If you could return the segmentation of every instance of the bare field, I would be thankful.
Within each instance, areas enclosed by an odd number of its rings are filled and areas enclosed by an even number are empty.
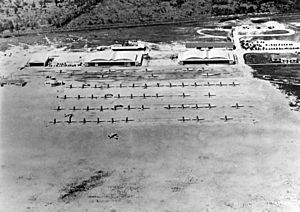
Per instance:
[[[245,66],[212,65],[191,67],[175,66],[156,66],[138,69],[114,69],[86,68],[76,72],[69,68],[62,68],[64,73],[57,73],[50,69],[25,69],[18,73],[19,76],[30,81],[26,87],[1,87],[1,203],[1,211],[267,211],[299,211],[299,203],[299,115],[289,110],[288,102],[278,90],[265,81],[251,78],[249,74],[251,69]],[[67,84],[59,87],[50,87],[44,84],[47,75],[55,76]],[[67,123],[66,113],[73,113],[72,123]],[[234,119],[226,121],[221,119],[226,115]],[[191,121],[177,121],[183,116]],[[119,139],[107,137],[116,133]],[[127,123],[123,120],[127,117],[133,120]],[[63,122],[53,124],[53,118]],[[113,110],[115,104],[124,106]],[[111,117],[119,122],[110,123]],[[194,121],[197,116],[205,120]],[[238,108],[233,107],[236,103],[243,107]],[[106,122],[96,123],[97,118]],[[89,84],[82,89],[82,83]],[[130,110],[126,109],[128,105],[133,106]],[[101,106],[109,109],[101,111]],[[56,110],[59,105],[61,110]]]

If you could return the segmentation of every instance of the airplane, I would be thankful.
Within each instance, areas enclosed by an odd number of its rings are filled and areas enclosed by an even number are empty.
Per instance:
[[[93,99],[97,99],[98,97],[93,95],[92,93],[91,97],[87,97]]]
[[[153,74],[152,72],[150,76],[147,77],[151,78],[155,78],[159,76]]]
[[[98,124],[102,122],[106,122],[104,120],[100,120],[100,118],[97,118],[96,124],[97,123]]]
[[[226,121],[225,122],[229,120],[232,120],[234,118],[229,117],[228,118],[226,114],[223,119],[223,117],[219,119]]]
[[[90,86],[90,84],[82,84],[82,88],[81,86],[82,89],[86,87]]]
[[[158,98],[163,97],[163,96],[158,94],[157,92],[155,96],[152,96]]]
[[[114,139],[118,140],[119,136],[118,138],[118,134],[114,133],[115,134],[108,135],[109,140],[110,139],[114,138]]]
[[[210,86],[213,85],[209,83],[211,82],[206,82],[208,83],[203,85],[206,86]]]
[[[53,110],[60,111],[60,110],[64,110],[66,109],[59,107],[61,106],[56,106],[58,107],[53,109]]]
[[[80,108],[76,108],[74,105],[72,109],[68,109],[70,110],[74,110],[72,111],[78,110],[82,110]]]
[[[90,108],[88,105],[85,110],[87,111],[91,110],[95,110],[95,108]]]
[[[197,84],[197,82],[194,82],[195,83],[191,86],[197,87],[202,85]]]
[[[99,110],[101,111],[108,110],[110,108],[105,108],[102,106],[101,105]]]
[[[118,95],[113,98],[125,98],[120,95],[120,94],[116,94]]]
[[[137,109],[134,107],[130,107],[132,106],[128,105],[127,108],[123,108],[125,109],[129,110],[128,111],[132,109]]]
[[[145,92],[143,95],[144,96],[140,96],[143,97],[145,99],[148,97],[152,97],[150,96],[146,96]]]
[[[219,84],[215,84],[220,86],[221,86],[221,87],[227,84],[223,84],[221,81]]]
[[[122,109],[123,107],[123,105],[114,105],[114,107],[110,109],[117,111],[115,110],[118,110],[119,108]]]
[[[72,124],[72,120],[73,114],[71,113],[69,114],[64,114],[64,116],[69,118],[68,121],[65,121],[70,124],[71,122]]]
[[[86,118],[83,118],[83,120],[78,122],[85,124],[88,122],[92,122],[91,121],[87,121]]]
[[[170,82],[168,87],[172,88],[170,87],[176,87],[176,85],[172,85],[172,83]]]
[[[81,97],[79,94],[77,97],[78,100],[82,98],[86,98],[85,97]]]
[[[209,105],[204,108],[209,108],[209,109],[217,107],[215,105],[211,105],[210,103],[207,104]]]
[[[237,103],[231,107],[238,109],[241,107],[245,107],[242,105],[240,105]]]
[[[209,91],[208,94],[207,94],[203,96],[208,96],[209,98],[213,96],[217,96],[213,94],[212,95]]]
[[[128,86],[133,88],[137,87],[140,87],[138,86],[133,83],[132,86]]]
[[[65,95],[62,97],[57,96],[57,98],[63,99],[67,99],[72,97],[67,97],[67,95]]]
[[[166,105],[164,108],[169,110],[177,107],[171,107],[171,105],[169,103],[167,107]]]
[[[105,94],[104,97],[101,98],[107,99],[108,98],[112,98],[113,96],[113,94]]]
[[[181,96],[184,98],[189,96],[191,96],[187,94],[187,96],[184,92],[182,95],[178,95]]]
[[[151,109],[149,107],[145,107],[143,104],[140,109],[139,107],[138,109],[144,110]]]
[[[206,76],[207,77],[212,76],[216,76],[221,74],[214,74],[204,73],[206,74],[202,74],[202,76]]]
[[[50,121],[49,123],[56,124],[57,123],[61,123],[61,121],[57,121],[55,117],[53,121],[54,122]]]
[[[135,121],[132,119],[128,119],[130,118],[126,117],[125,120],[121,120],[124,121],[126,123],[130,122],[131,121]]]
[[[183,121],[181,122],[190,121],[190,119],[186,119],[183,115],[182,119],[178,119],[178,121]]]
[[[191,119],[198,122],[199,121],[206,120],[203,118],[199,118],[198,114],[195,119]]]
[[[160,85],[160,83],[155,84],[158,86],[156,87],[161,87],[159,86],[163,87],[163,85]]]
[[[70,84],[69,87],[71,90],[73,88],[72,84]]]
[[[197,104],[193,107],[191,108],[198,109],[203,108],[197,105],[199,104]]]
[[[130,94],[130,96],[127,96],[131,99],[133,99],[134,97],[138,97],[133,95],[134,94]]]
[[[177,108],[187,109],[185,108],[190,108],[190,106],[186,106],[183,104],[182,103],[180,107]]]
[[[186,86],[183,81],[181,85],[183,87],[185,87]]]
[[[239,85],[240,85],[240,84],[233,81],[233,82],[228,85],[230,85],[234,86]]]
[[[114,120],[114,118],[111,118],[111,121],[106,121],[111,123],[112,123],[112,124],[116,122],[119,122],[119,120]]]
[[[146,88],[147,90],[148,86],[145,82],[144,87],[145,90]]]
[[[107,88],[110,88],[110,84],[107,84]]]

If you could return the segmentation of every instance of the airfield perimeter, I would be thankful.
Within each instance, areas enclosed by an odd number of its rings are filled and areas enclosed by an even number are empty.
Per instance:
[[[226,65],[215,65],[190,67],[175,65],[158,65],[150,67],[128,68],[88,68],[77,72],[68,68],[61,68],[63,73],[54,72],[49,69],[27,68],[18,74],[29,83],[24,87],[13,87],[6,86],[1,88],[1,211],[299,211],[299,178],[300,150],[299,114],[289,110],[288,101],[281,92],[267,82],[252,78],[250,74],[251,68],[242,64],[230,66]],[[55,76],[66,84],[58,87],[50,87],[44,84],[47,75]],[[71,123],[67,123],[69,113],[73,114]],[[114,134],[119,136],[111,139],[107,136]],[[232,120],[224,120],[225,115]],[[182,122],[183,118],[191,120]],[[128,110],[128,105],[134,108]],[[112,118],[117,122],[111,123]],[[243,106],[236,108],[236,104]],[[55,117],[57,122],[53,123]]]

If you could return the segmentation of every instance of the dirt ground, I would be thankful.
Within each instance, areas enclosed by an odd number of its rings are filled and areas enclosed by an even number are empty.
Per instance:
[[[166,67],[160,62],[153,62],[146,73],[145,67],[120,69],[85,68],[79,71],[69,68],[63,68],[64,73],[57,73],[51,69],[29,68],[24,69],[15,75],[28,81],[26,87],[8,86],[1,87],[1,149],[0,211],[9,211],[166,211],[299,211],[300,187],[300,148],[299,114],[289,110],[288,101],[282,93],[266,81],[252,78],[250,67],[239,65],[217,65],[185,67],[170,63]],[[50,87],[44,84],[47,75],[55,76],[60,80],[64,80],[66,84],[58,87]],[[74,114],[71,124],[66,122],[68,113]],[[115,105],[122,105],[123,109],[111,110]],[[82,83],[90,83],[88,87],[81,89]],[[136,108],[130,110],[124,109],[129,105]],[[111,94],[112,98],[104,98],[104,94]],[[191,121],[181,122],[182,116]],[[237,103],[241,106],[239,109],[232,107]],[[109,110],[100,111],[101,105]],[[224,122],[225,115],[232,119]],[[119,122],[110,123],[111,117]],[[106,122],[96,123],[97,118]],[[59,123],[52,124],[55,117]],[[196,121],[196,116],[205,120]],[[126,117],[133,121],[125,122]],[[169,105],[177,108],[167,109]],[[113,133],[118,136],[109,138]],[[79,110],[72,111],[73,106]],[[88,123],[83,123],[84,117]],[[62,110],[57,111],[58,105]],[[194,108],[198,104],[201,108]]]

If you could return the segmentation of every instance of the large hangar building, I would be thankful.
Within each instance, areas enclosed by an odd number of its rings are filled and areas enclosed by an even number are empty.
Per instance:
[[[197,49],[193,49],[183,52],[179,53],[178,57],[179,63],[183,65],[188,64],[209,64],[207,63],[216,64],[235,64],[235,59],[234,55],[230,52],[225,50],[215,49],[207,50],[209,49],[201,50]]]
[[[114,65],[129,66],[138,66],[142,65],[143,57],[143,52],[139,51],[99,51],[90,54],[86,57],[85,61],[85,65],[88,66],[110,66]]]

